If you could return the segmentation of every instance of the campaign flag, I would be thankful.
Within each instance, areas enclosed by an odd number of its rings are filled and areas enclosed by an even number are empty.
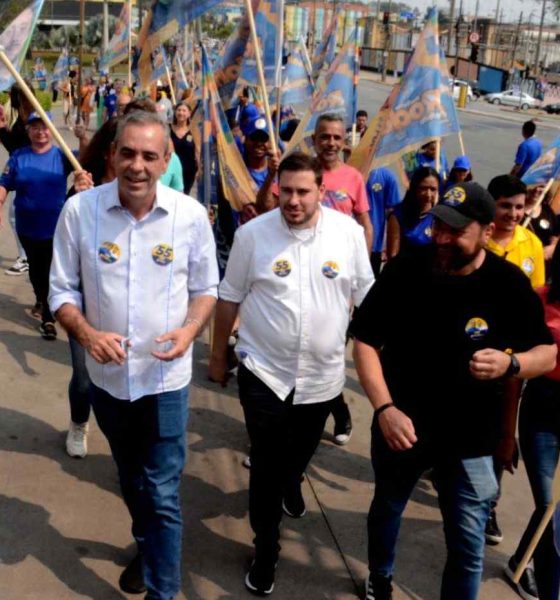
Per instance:
[[[210,193],[202,197],[209,197],[211,204],[216,194],[217,179],[215,172],[219,173],[224,196],[235,210],[241,211],[244,205],[255,202],[257,190],[244,162],[228,124],[227,118],[223,109],[206,50],[202,46],[202,87],[203,109],[203,158],[209,155],[211,163],[208,167],[212,176]],[[209,144],[210,148],[205,151],[204,144]],[[217,169],[211,165],[217,164]],[[206,176],[204,180],[209,181]]]
[[[313,134],[317,120],[323,114],[334,114],[342,116],[347,127],[351,126],[354,117],[352,112],[354,108],[354,93],[355,63],[357,55],[356,42],[356,30],[354,30],[332,64],[328,72],[317,82],[317,88],[308,108],[293,136],[286,151],[288,153],[294,151],[301,143],[301,150],[305,152],[304,140]]]
[[[283,8],[283,0],[260,0],[259,7],[255,15],[255,26],[260,49],[267,90],[268,94],[276,85],[277,66],[281,64],[282,58],[281,54],[282,46],[279,42],[282,30]],[[255,48],[250,38],[246,46],[239,76],[236,83],[235,94],[239,94],[244,86],[258,86],[260,82],[258,77]]]
[[[546,185],[550,179],[558,179],[560,176],[560,136],[558,136],[539,158],[527,171],[521,178],[524,183],[528,186]]]
[[[284,69],[282,86],[281,101],[282,106],[294,105],[295,106],[309,103],[314,92],[314,85],[305,65],[305,59],[302,52],[302,44],[301,40],[296,47],[291,52],[286,65]]]
[[[22,0],[8,0],[4,5],[0,13],[0,46],[3,46],[5,54],[17,71],[21,70],[36,22],[42,9],[44,0],[34,0],[26,2]],[[3,63],[0,62],[0,91],[8,89],[12,86],[15,80]]]
[[[69,64],[68,50],[64,48],[61,53],[55,65],[53,75],[53,81],[59,82],[64,80],[68,76]]]
[[[119,15],[113,35],[109,43],[106,51],[101,57],[99,64],[99,71],[106,72],[113,66],[129,58],[129,38],[131,34],[130,23],[130,9],[129,2],[125,2]]]
[[[459,132],[460,127],[453,99],[449,87],[449,76],[444,54],[439,45],[437,14],[437,8],[432,8],[429,13],[426,24],[395,94],[390,94],[390,102],[384,115],[379,138],[377,142],[371,167],[394,163],[404,154],[416,149],[431,140]]]
[[[331,21],[325,31],[323,39],[320,44],[316,47],[312,60],[312,77],[316,81],[323,69],[329,69],[335,56],[337,44],[338,23],[341,8],[337,7],[333,12]]]
[[[141,86],[144,90],[154,78],[150,73],[151,63],[151,55],[157,47],[161,45],[189,23],[198,18],[221,2],[223,0],[153,0],[150,15],[146,19],[138,40],[138,46],[141,52],[138,62],[138,72]]]
[[[180,98],[183,92],[189,87],[185,72],[183,66],[180,53],[176,51],[173,63],[175,74],[175,93],[177,98]]]
[[[150,65],[148,85],[160,79],[167,78],[167,73],[166,66],[168,65],[166,51],[162,45],[155,48],[150,54]]]
[[[250,27],[246,13],[241,20],[237,28],[230,36],[222,49],[214,66],[214,78],[225,110],[232,108],[235,104],[234,100],[235,96],[236,82],[241,70],[241,65],[250,36]],[[253,12],[257,12],[260,0],[251,0],[252,4]]]

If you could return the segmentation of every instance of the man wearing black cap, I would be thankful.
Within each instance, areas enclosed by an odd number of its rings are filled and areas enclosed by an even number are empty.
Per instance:
[[[426,469],[432,468],[443,520],[448,553],[441,589],[441,600],[476,600],[482,573],[486,521],[497,486],[491,458],[499,446],[511,448],[512,428],[503,405],[502,385],[509,377],[532,378],[553,369],[556,351],[544,321],[542,307],[527,278],[519,270],[484,249],[493,229],[494,201],[487,191],[473,181],[452,187],[434,210],[433,244],[410,255],[400,255],[389,262],[359,308],[350,328],[355,337],[354,357],[360,381],[375,410],[372,431],[372,461],[376,480],[375,494],[368,517],[368,549],[369,575],[365,599],[386,600],[391,599],[395,551],[401,516],[418,479]]]

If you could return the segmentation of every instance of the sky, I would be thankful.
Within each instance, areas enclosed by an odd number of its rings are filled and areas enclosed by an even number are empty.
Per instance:
[[[503,12],[504,21],[509,22],[517,22],[521,11],[523,11],[523,23],[527,25],[532,11],[531,23],[535,24],[539,24],[543,5],[541,0],[499,0],[500,8],[500,12]],[[498,0],[479,0],[479,16],[484,17],[495,17]],[[433,0],[403,0],[413,7],[417,6],[422,11],[433,4]],[[552,0],[547,0],[547,9],[545,19],[546,24],[560,24],[551,12]],[[475,12],[476,0],[463,0],[463,13],[473,15]],[[437,3],[440,8],[450,8],[450,2],[439,0]],[[457,13],[459,9],[460,0],[455,0]]]

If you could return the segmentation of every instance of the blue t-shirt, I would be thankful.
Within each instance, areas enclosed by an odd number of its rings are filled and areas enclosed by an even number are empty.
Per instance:
[[[398,205],[401,201],[397,180],[391,171],[385,167],[381,167],[372,171],[369,176],[366,185],[369,207],[369,214],[373,226],[374,236],[372,252],[381,252],[383,249],[383,244],[385,235],[386,219],[386,210]]]
[[[518,147],[515,159],[515,165],[521,165],[521,170],[517,173],[517,177],[522,177],[529,168],[540,156],[542,152],[542,144],[540,140],[534,137],[532,137],[523,141]]]
[[[432,241],[432,229],[434,217],[431,213],[427,213],[421,216],[417,222],[411,227],[405,227],[403,223],[402,204],[396,207],[393,213],[397,219],[401,228],[401,236],[405,242],[404,246],[409,247],[424,246],[430,244]]]
[[[117,96],[114,90],[111,90],[105,97],[104,101],[104,105],[107,111],[108,118],[112,118],[115,114],[117,109]]]
[[[436,169],[436,159],[429,157],[421,151],[418,151],[415,156],[411,164],[407,166],[406,173],[409,178],[410,179],[417,168],[425,166]],[[440,154],[440,167],[438,172],[442,180],[445,180],[449,174],[449,167],[444,150],[441,147]]]
[[[262,187],[268,175],[268,168],[260,170],[256,170],[248,168],[249,173],[252,178],[256,184],[258,189]]]
[[[54,146],[47,152],[41,154],[33,152],[29,145],[16,151],[12,154],[0,179],[0,185],[9,191],[15,191],[15,204],[16,230],[18,235],[38,240],[49,239],[53,237],[57,221],[65,200],[66,195],[68,174],[72,171],[72,167],[60,149]]]

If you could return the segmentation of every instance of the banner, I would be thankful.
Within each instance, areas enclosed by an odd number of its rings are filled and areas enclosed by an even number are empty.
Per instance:
[[[558,179],[560,175],[560,137],[559,135],[533,165],[527,171],[521,178],[524,183],[528,186],[546,185],[550,179]]]
[[[108,45],[107,50],[102,56],[99,63],[99,70],[102,72],[108,72],[111,67],[129,58],[129,38],[131,34],[130,25],[130,11],[129,2],[126,1],[123,6],[112,37]]]
[[[300,41],[292,51],[284,68],[281,99],[281,106],[310,104],[309,103],[313,95],[315,89],[311,78],[305,66],[305,60],[302,49],[302,42]]]
[[[402,155],[416,149],[431,140],[459,132],[460,128],[454,103],[449,86],[449,76],[444,54],[439,45],[437,9],[431,8],[425,26],[419,38],[413,54],[399,84],[389,97],[382,115],[381,129],[375,147],[373,161],[368,167],[384,165],[400,160]]]
[[[334,59],[336,51],[339,15],[341,14],[341,8],[338,6],[333,12],[331,21],[325,31],[323,39],[320,44],[316,47],[312,60],[312,76],[314,80],[317,80],[320,74],[323,69],[329,69]]]
[[[68,76],[69,64],[68,50],[64,48],[61,53],[55,65],[53,75],[53,81],[59,82],[64,80]]]
[[[23,63],[37,20],[42,9],[44,0],[34,0],[26,2],[22,0],[4,0],[0,20],[0,44],[5,50],[6,55],[17,71],[21,71]],[[0,91],[9,89],[13,84],[15,80],[4,65],[0,61]],[[23,10],[21,5],[26,6]]]
[[[210,177],[203,177],[203,181],[207,182],[212,186],[203,197],[208,198],[211,205],[217,196],[216,188],[218,180],[221,180],[223,195],[235,210],[241,211],[245,204],[254,203],[257,190],[244,162],[230,129],[224,112],[206,51],[203,46],[202,55],[203,141],[203,164],[205,157],[210,157],[211,165],[203,165],[203,169],[208,169]],[[209,144],[209,148],[204,148],[205,144]],[[219,171],[220,178],[216,177]]]
[[[282,61],[282,46],[279,41],[282,34],[283,20],[283,0],[260,0],[259,7],[255,15],[255,26],[261,52],[261,56],[267,90],[269,94],[276,85],[277,68]],[[255,53],[255,49],[250,39],[246,46],[240,73],[236,83],[235,94],[239,95],[243,87],[250,86],[257,87],[259,83]]]
[[[285,153],[292,152],[307,138],[313,134],[319,116],[329,113],[339,115],[343,118],[347,127],[351,126],[354,116],[352,112],[354,108],[354,83],[356,66],[355,62],[357,57],[356,38],[356,29],[335,59],[326,75],[318,81],[317,88],[308,108],[293,136]],[[305,152],[306,146],[302,145],[301,150]]]

